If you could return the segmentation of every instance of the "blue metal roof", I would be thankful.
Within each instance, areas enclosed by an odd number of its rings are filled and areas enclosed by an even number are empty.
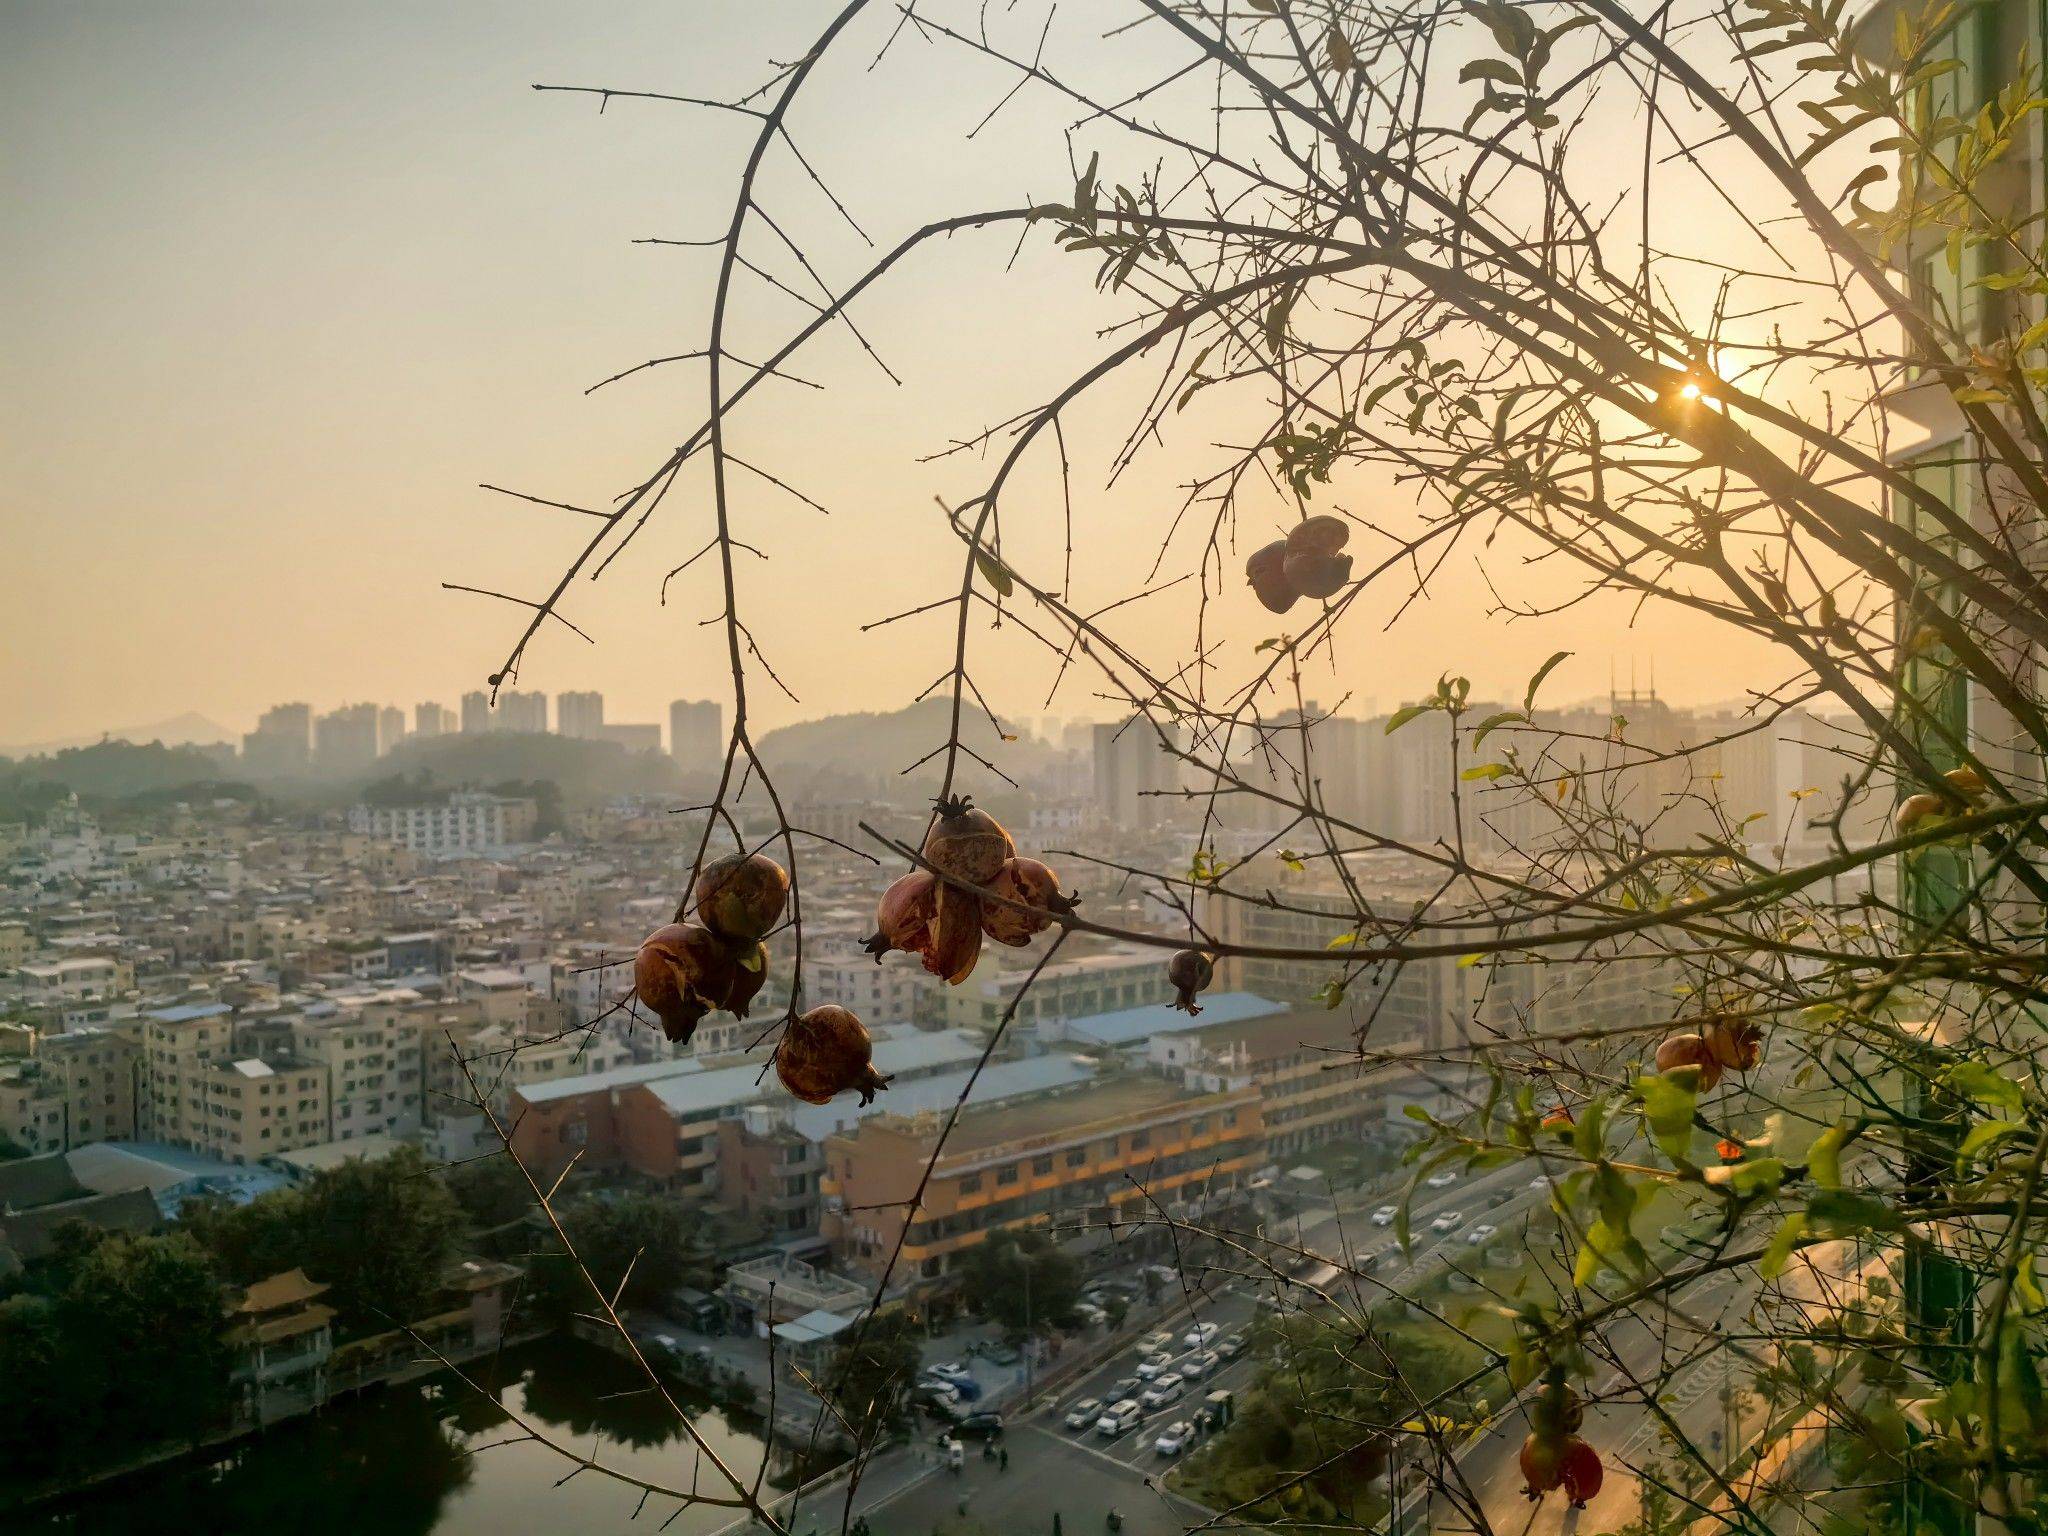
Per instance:
[[[1096,1068],[1069,1055],[1047,1055],[989,1064],[975,1078],[969,1070],[898,1082],[882,1092],[871,1105],[861,1106],[857,1095],[847,1094],[824,1106],[798,1106],[790,1116],[793,1129],[810,1141],[817,1142],[838,1131],[850,1129],[863,1119],[881,1113],[911,1114],[921,1110],[946,1110],[956,1103],[972,1078],[973,1088],[967,1102],[977,1106],[1085,1083],[1093,1078]]]
[[[1185,1032],[1222,1024],[1236,1024],[1289,1011],[1287,1004],[1273,1002],[1246,991],[1202,995],[1200,1015],[1191,1015],[1168,1004],[1155,1004],[1063,1021],[1063,1036],[1070,1042],[1107,1047],[1132,1045],[1156,1034]]]

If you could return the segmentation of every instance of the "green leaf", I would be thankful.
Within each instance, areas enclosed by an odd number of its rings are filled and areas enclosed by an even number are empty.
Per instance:
[[[1329,950],[1354,947],[1362,942],[1362,936],[1356,931],[1352,931],[1337,936],[1328,942],[1325,947]]]
[[[1574,653],[1568,651],[1560,651],[1555,653],[1539,667],[1530,680],[1525,693],[1524,712],[1533,712],[1535,696],[1541,684],[1558,665]]]
[[[1642,1100],[1645,1119],[1658,1146],[1674,1163],[1691,1164],[1691,1148],[1697,1099],[1695,1086],[1670,1076],[1653,1074],[1637,1078],[1635,1087]]]
[[[1977,1102],[2017,1110],[2023,1106],[2022,1091],[2017,1081],[2002,1075],[1989,1065],[1978,1062],[1963,1061],[1955,1063],[1943,1075],[1943,1080],[1950,1089]]]
[[[1010,596],[1014,590],[1014,579],[999,561],[984,551],[977,551],[976,563],[984,577],[1000,596]]]
[[[1312,996],[1313,1000],[1321,1002],[1325,1008],[1333,1010],[1340,1006],[1344,1000],[1346,992],[1346,985],[1342,980],[1333,978],[1325,982]]]
[[[1518,722],[1527,723],[1527,716],[1524,712],[1511,710],[1499,712],[1489,716],[1479,724],[1474,733],[1472,743],[1475,750],[1482,744],[1485,736],[1495,729],[1506,724]]]
[[[1803,1213],[1796,1212],[1786,1217],[1760,1256],[1757,1268],[1759,1277],[1766,1280],[1774,1279],[1783,1273],[1806,1230],[1808,1217]]]
[[[1813,1183],[1820,1188],[1837,1189],[1842,1186],[1840,1152],[1855,1133],[1856,1127],[1846,1123],[1839,1123],[1825,1130],[1817,1136],[1808,1151],[1808,1174]]]
[[[2025,1128],[2024,1122],[2005,1120],[1985,1120],[1974,1125],[1958,1147],[1955,1164],[1957,1174],[1960,1178],[1972,1164],[1987,1157],[1992,1150],[2004,1141],[2020,1134]]]
[[[1487,957],[1484,952],[1477,952],[1460,956],[1456,963],[1456,968],[1463,969],[1475,967],[1484,961]]]
[[[1512,766],[1504,762],[1489,762],[1464,769],[1460,775],[1461,781],[1495,781],[1513,771]]]
[[[1786,1166],[1781,1159],[1766,1158],[1749,1160],[1706,1170],[1704,1176],[1706,1183],[1727,1188],[1738,1199],[1758,1198],[1774,1194],[1781,1188],[1786,1172]]]
[[[1512,87],[1519,87],[1523,84],[1521,72],[1503,59],[1487,57],[1472,60],[1463,67],[1458,78],[1461,83],[1479,79],[1495,80]]]
[[[1893,1231],[1904,1226],[1903,1219],[1885,1203],[1869,1196],[1842,1190],[1823,1190],[1814,1192],[1808,1204],[1809,1221],[1836,1236],[1848,1236],[1866,1230]]]
[[[1271,650],[1278,650],[1285,642],[1284,637],[1271,637],[1259,642],[1255,647],[1255,654]]]
[[[1422,703],[1405,706],[1390,716],[1384,729],[1384,734],[1390,735],[1417,717],[1443,707],[1441,701],[1433,699]]]

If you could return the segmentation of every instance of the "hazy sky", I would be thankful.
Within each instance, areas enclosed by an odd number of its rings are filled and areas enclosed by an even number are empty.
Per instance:
[[[0,0],[0,178],[9,215],[0,228],[0,538],[0,742],[45,739],[197,709],[236,729],[278,699],[451,703],[497,665],[521,618],[507,606],[438,589],[448,579],[539,595],[586,530],[583,520],[523,507],[474,488],[483,480],[592,505],[632,483],[701,419],[702,371],[686,363],[583,395],[618,368],[701,344],[713,263],[705,252],[631,245],[635,236],[702,237],[723,229],[749,123],[683,106],[534,94],[533,81],[728,95],[802,49],[828,10],[812,3],[211,3]],[[734,424],[734,446],[832,508],[828,520],[763,487],[742,492],[744,531],[775,559],[743,570],[748,617],[800,706],[759,685],[763,721],[904,703],[947,665],[945,618],[860,636],[858,624],[933,596],[956,579],[958,545],[938,524],[934,494],[966,494],[979,463],[917,464],[918,457],[1039,399],[1101,345],[1093,332],[1119,313],[1092,294],[1093,263],[1032,243],[1007,275],[1013,236],[976,236],[937,249],[856,313],[905,384],[897,389],[838,337],[804,371],[833,390],[765,389]],[[882,245],[933,215],[1067,192],[1066,110],[1026,95],[970,144],[965,137],[1007,82],[957,53],[912,44],[867,73],[892,8],[882,8],[795,120],[799,143]],[[1636,657],[1677,697],[1728,697],[1742,659],[1661,617],[1630,634],[1613,607],[1489,633],[1474,627],[1484,590],[1463,572],[1387,637],[1362,626],[1316,694],[1390,706],[1449,667],[1503,690],[1559,646],[1586,653],[1558,680],[1562,693],[1591,692]],[[604,689],[613,719],[655,719],[672,697],[723,694],[724,662],[709,571],[691,573],[658,605],[659,577],[707,536],[702,480],[686,481],[644,545],[567,605],[595,648],[557,627],[528,657],[523,687]],[[1083,502],[1092,536],[1076,598],[1122,593],[1157,541],[1188,467],[1164,461]],[[864,252],[783,155],[767,191],[775,211],[846,275]],[[981,676],[1006,707],[1039,713],[1051,674],[1035,656],[996,640]],[[733,344],[759,352],[803,312],[754,285]],[[1177,643],[1192,606],[1169,594],[1123,615],[1133,641]],[[1076,456],[1115,444],[1128,418],[1105,408],[1075,422]],[[1057,561],[1056,511],[1027,552],[1022,502],[1010,517],[1021,552]],[[1223,616],[1249,642],[1275,628],[1235,593]],[[1095,711],[1084,676],[1051,712]]]

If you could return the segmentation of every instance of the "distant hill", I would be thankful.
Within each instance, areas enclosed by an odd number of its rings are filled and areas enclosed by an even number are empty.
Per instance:
[[[908,797],[931,792],[943,771],[938,757],[911,773],[902,772],[946,741],[951,707],[949,698],[930,698],[894,712],[845,714],[791,725],[764,734],[757,749],[779,784],[817,794],[888,795]],[[962,742],[1019,779],[1049,765],[1058,755],[1037,738],[1003,742],[987,717],[970,699],[962,716]],[[962,790],[986,797],[1002,789],[1001,781],[970,759],[963,759],[959,784]]]
[[[39,742],[0,746],[0,756],[19,758],[45,756],[69,749],[88,747],[107,741],[145,745],[156,742],[168,747],[234,744],[240,739],[236,734],[206,716],[190,711],[151,724],[119,727],[102,732]]]
[[[43,811],[71,792],[87,803],[104,804],[146,797],[172,799],[182,790],[194,794],[244,794],[246,788],[222,777],[233,772],[218,754],[190,746],[137,745],[123,741],[109,741],[86,747],[66,749],[17,761],[0,759],[0,820],[39,820]]]
[[[673,759],[661,753],[631,751],[616,743],[538,734],[490,733],[407,739],[379,762],[367,785],[387,785],[400,778],[422,787],[485,787],[513,781],[528,783],[544,781],[555,783],[565,803],[590,802],[618,795],[658,795],[679,793],[683,778]]]

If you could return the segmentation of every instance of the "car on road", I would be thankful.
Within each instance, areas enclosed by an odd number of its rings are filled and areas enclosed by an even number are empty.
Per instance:
[[[957,1362],[941,1362],[925,1367],[924,1375],[952,1382],[972,1379],[972,1374],[964,1365]]]
[[[1179,1455],[1193,1439],[1193,1427],[1185,1421],[1176,1421],[1168,1426],[1155,1440],[1154,1447],[1157,1453],[1167,1456]]]
[[[1459,1176],[1456,1171],[1447,1169],[1429,1176],[1425,1181],[1426,1186],[1433,1189],[1440,1189],[1447,1188],[1456,1183]]]
[[[1176,1401],[1185,1394],[1186,1386],[1184,1378],[1176,1372],[1169,1372],[1156,1380],[1141,1394],[1140,1402],[1145,1408],[1155,1409],[1164,1407]]]
[[[1092,1425],[1101,1417],[1104,1405],[1100,1400],[1093,1398],[1084,1398],[1073,1404],[1068,1410],[1064,1418],[1065,1427],[1071,1430],[1084,1430]]]
[[[1149,1275],[1162,1284],[1176,1284],[1180,1278],[1179,1272],[1171,1266],[1160,1264],[1151,1264],[1141,1268],[1139,1272],[1140,1277]]]
[[[1020,1363],[1022,1356],[1019,1350],[1009,1345],[1003,1345],[984,1351],[984,1357],[999,1366],[1009,1367]]]
[[[1464,1217],[1462,1212],[1453,1210],[1441,1213],[1429,1223],[1431,1230],[1440,1233],[1447,1233],[1455,1230],[1463,1224]]]
[[[1196,1324],[1183,1335],[1182,1343],[1190,1348],[1203,1348],[1220,1333],[1219,1325],[1213,1322],[1205,1321]]]
[[[1550,1188],[1552,1183],[1550,1176],[1543,1174],[1538,1174],[1529,1181],[1529,1188],[1535,1190],[1546,1190]]]
[[[1475,1247],[1483,1245],[1497,1235],[1499,1228],[1490,1224],[1482,1223],[1472,1228],[1466,1235],[1465,1240],[1467,1244]]]
[[[984,1410],[966,1415],[959,1422],[956,1428],[956,1434],[974,1438],[992,1439],[1001,1437],[1004,1431],[1003,1419],[999,1413]]]
[[[1168,1371],[1172,1364],[1172,1356],[1164,1351],[1150,1356],[1141,1361],[1136,1368],[1136,1374],[1139,1379],[1147,1381],[1155,1379]]]
[[[1128,1299],[1133,1299],[1142,1292],[1142,1285],[1133,1281],[1117,1279],[1106,1279],[1091,1282],[1083,1288],[1083,1294],[1092,1297],[1115,1295]]]
[[[1141,1354],[1153,1354],[1171,1350],[1174,1343],[1174,1336],[1171,1330],[1158,1330],[1139,1341],[1138,1349]]]
[[[1137,1424],[1142,1419],[1142,1409],[1136,1400],[1126,1398],[1112,1404],[1096,1422],[1096,1432],[1104,1438],[1114,1438]]]
[[[1375,1226],[1382,1227],[1390,1226],[1395,1220],[1398,1214],[1398,1209],[1396,1205],[1389,1204],[1380,1206],[1373,1211],[1370,1219]]]
[[[1201,1379],[1220,1367],[1222,1362],[1219,1354],[1213,1351],[1196,1351],[1185,1357],[1177,1368],[1184,1378],[1190,1380]]]
[[[1246,1340],[1242,1330],[1225,1335],[1218,1339],[1214,1347],[1216,1353],[1224,1360],[1235,1359],[1245,1348]]]
[[[671,1335],[664,1333],[658,1333],[651,1336],[651,1341],[673,1357],[681,1354],[680,1342]]]
[[[1086,1301],[1074,1303],[1071,1314],[1083,1324],[1089,1326],[1099,1326],[1107,1321],[1108,1314],[1102,1307]]]
[[[1117,1379],[1105,1389],[1105,1401],[1112,1404],[1126,1398],[1135,1398],[1144,1385],[1143,1381],[1135,1375],[1128,1375]]]

